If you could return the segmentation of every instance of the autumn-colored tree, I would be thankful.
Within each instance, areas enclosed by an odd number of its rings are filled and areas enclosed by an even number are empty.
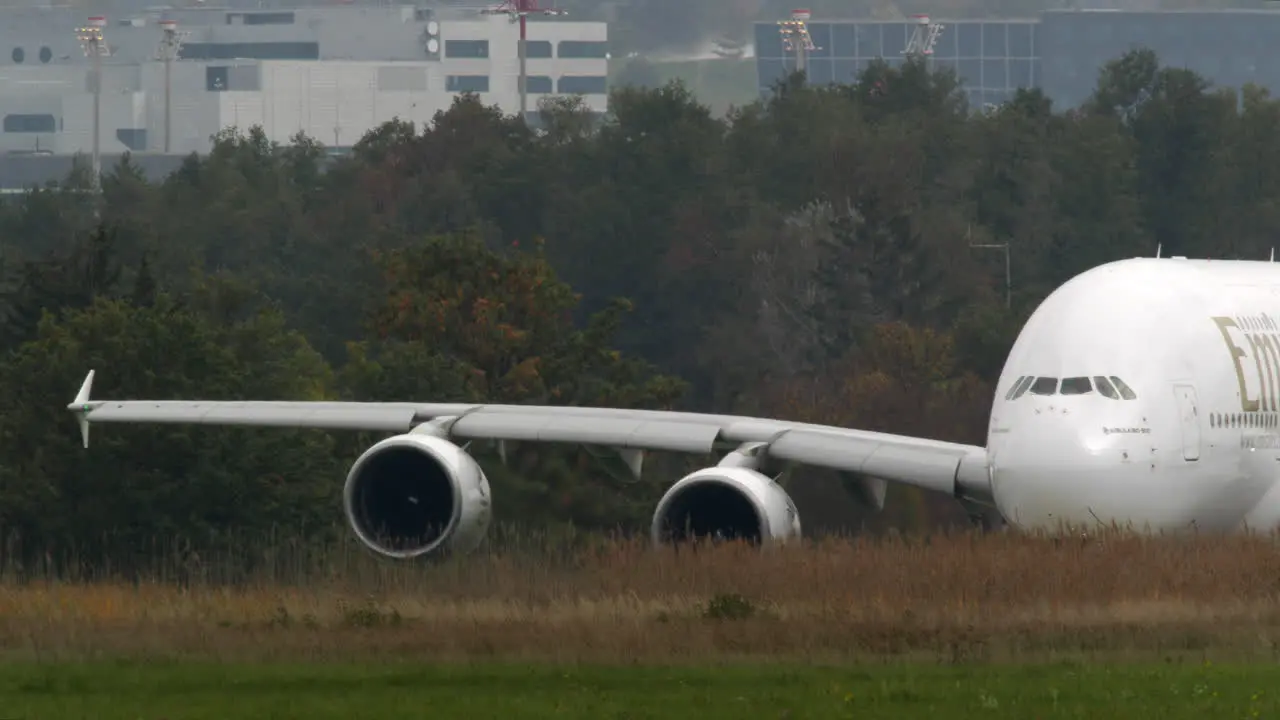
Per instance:
[[[423,346],[465,369],[472,394],[492,401],[666,407],[676,400],[683,387],[672,378],[653,376],[641,387],[630,387],[648,370],[643,361],[625,357],[608,345],[631,304],[622,299],[590,317],[584,328],[578,328],[572,315],[581,297],[558,278],[542,254],[542,242],[536,239],[526,251],[514,245],[503,251],[491,251],[474,231],[438,236],[383,254],[378,262],[385,273],[386,301],[373,314],[372,326],[378,338]]]
[[[581,328],[572,317],[580,296],[556,277],[535,240],[532,248],[489,249],[475,232],[433,236],[379,256],[378,263],[384,273],[385,299],[369,320],[376,339],[351,346],[351,359],[342,372],[348,395],[365,400],[422,400],[605,406],[658,409],[671,407],[686,388],[677,378],[655,374],[648,363],[617,351],[611,344],[630,304],[621,299],[591,316]],[[554,518],[586,525],[610,525],[621,517],[636,518],[655,501],[661,477],[619,492],[603,471],[575,449],[528,445],[511,454],[511,470],[494,466],[491,472],[500,518]]]
[[[992,387],[958,366],[953,339],[949,334],[896,322],[876,325],[858,349],[820,373],[796,378],[780,385],[772,398],[772,407],[778,414],[799,420],[964,443],[983,443]],[[960,507],[912,488],[892,487],[885,507],[892,525],[920,528],[934,521],[958,518]]]

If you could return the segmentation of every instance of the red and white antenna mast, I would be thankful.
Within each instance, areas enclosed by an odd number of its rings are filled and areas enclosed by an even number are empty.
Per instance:
[[[915,25],[912,35],[907,44],[904,55],[917,55],[928,56],[933,54],[933,49],[939,35],[944,27],[942,24],[932,22],[927,14],[914,14]]]
[[[499,5],[481,10],[481,14],[492,15],[507,14],[512,22],[519,22],[519,39],[518,43],[519,71],[520,112],[522,119],[527,111],[527,18],[531,13],[551,16],[566,15],[568,11],[552,8],[543,8],[538,5],[538,0],[504,0]]]
[[[785,51],[793,55],[795,62],[794,72],[803,72],[807,71],[807,58],[810,51],[817,49],[813,42],[807,27],[807,23],[812,15],[809,9],[794,9],[789,20],[778,21],[779,31]]]

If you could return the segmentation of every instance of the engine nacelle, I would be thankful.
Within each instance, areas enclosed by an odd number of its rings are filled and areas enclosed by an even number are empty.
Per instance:
[[[347,520],[358,538],[374,552],[387,557],[402,559],[470,552],[484,539],[492,517],[489,483],[479,465],[462,449],[445,439],[427,434],[405,434],[386,439],[374,445],[359,457],[349,472],[344,489],[344,509]]]
[[[793,501],[781,486],[768,477],[750,468],[719,466],[700,470],[685,477],[673,485],[661,499],[653,516],[652,537],[655,544],[684,542],[697,538],[726,539],[745,539],[763,545],[779,544],[801,536],[799,514]]]

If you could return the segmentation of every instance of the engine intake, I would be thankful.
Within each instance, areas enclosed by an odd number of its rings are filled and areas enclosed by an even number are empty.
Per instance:
[[[653,517],[652,538],[655,544],[687,542],[698,539],[742,539],[756,544],[769,545],[783,543],[801,535],[799,514],[790,496],[773,480],[754,470],[740,467],[715,467],[700,470],[685,477],[671,487],[659,502]]]
[[[411,433],[386,439],[374,445],[357,459],[349,472],[344,489],[344,509],[348,522],[361,542],[379,555],[399,559],[470,552],[483,540],[491,519],[491,503],[488,481],[478,464],[463,450],[447,440],[432,435]]]

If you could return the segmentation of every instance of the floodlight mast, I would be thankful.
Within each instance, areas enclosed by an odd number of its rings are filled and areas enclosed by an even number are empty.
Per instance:
[[[809,52],[818,49],[811,38],[807,24],[812,15],[809,9],[793,9],[789,20],[778,21],[780,37],[785,51],[792,54],[795,62],[794,72],[807,72],[807,61]]]
[[[903,54],[910,56],[929,56],[933,54],[934,47],[940,34],[944,27],[941,23],[932,23],[928,14],[918,14],[913,16],[915,25],[914,29]]]
[[[109,55],[110,51],[105,41],[103,32],[106,22],[105,16],[93,16],[88,18],[86,26],[77,29],[77,37],[86,56],[93,59],[93,91],[92,188],[95,195],[101,192],[100,129],[100,111],[102,76],[102,58]]]
[[[172,63],[177,59],[183,42],[189,34],[187,31],[178,31],[176,20],[166,19],[159,22],[163,34],[158,49],[158,54],[164,63],[164,152],[167,154],[171,152],[172,106],[171,100],[172,82]]]
[[[507,14],[512,22],[519,22],[519,38],[518,43],[520,113],[522,120],[527,112],[527,18],[528,14],[539,14],[551,16],[567,15],[567,11],[551,8],[543,8],[538,5],[538,0],[504,0],[499,5],[481,10],[482,14],[490,15]]]

